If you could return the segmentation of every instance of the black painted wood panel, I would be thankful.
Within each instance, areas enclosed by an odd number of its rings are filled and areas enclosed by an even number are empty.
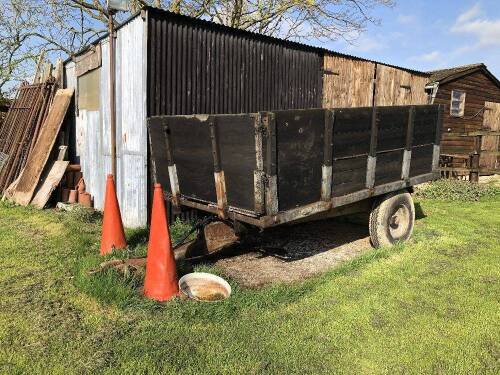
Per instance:
[[[406,139],[408,122],[408,111],[409,107],[378,107],[378,129],[377,148],[377,152],[382,151],[386,151],[405,147],[406,143]]]
[[[350,108],[348,109],[335,109],[335,122],[333,132],[333,157],[335,158],[352,156],[356,155],[367,154],[369,150],[370,144],[371,114],[372,108]]]
[[[403,149],[399,150],[381,153],[377,153],[377,157],[375,179],[375,184],[376,186],[391,182],[400,181],[402,172],[403,153]]]
[[[415,176],[432,172],[433,146],[431,143],[430,145],[418,146],[414,146],[412,149],[412,154],[410,166],[410,178]]]
[[[293,208],[319,201],[321,196],[321,184],[324,142],[324,124],[325,110],[317,109],[316,110],[288,111],[275,111],[276,116],[278,180],[278,189],[279,209],[284,210]]]
[[[225,115],[216,117],[218,131],[221,163],[222,170],[224,171],[226,186],[227,198],[229,206],[240,208],[253,211],[255,207],[254,196],[254,172],[256,168],[255,134],[254,123],[254,118],[249,115]]]
[[[332,167],[332,196],[336,197],[362,190],[365,188],[366,180],[367,155],[346,159],[334,160]]]

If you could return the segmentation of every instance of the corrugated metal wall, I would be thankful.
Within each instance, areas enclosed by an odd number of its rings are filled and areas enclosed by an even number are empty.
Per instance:
[[[139,16],[117,30],[116,47],[116,113],[117,135],[116,143],[117,151],[117,194],[121,209],[124,225],[128,227],[138,227],[145,226],[147,222],[147,139],[146,116],[146,68],[147,62],[145,21]],[[66,75],[67,85],[75,85],[77,94],[76,141],[76,156],[80,161],[87,189],[93,196],[95,209],[103,209],[106,175],[111,172],[109,92],[109,44],[107,38],[100,41],[102,52],[102,64],[97,70],[99,105],[97,111],[78,107],[78,80],[75,76],[74,62],[66,64]]]
[[[148,115],[171,115],[203,113],[233,113],[254,112],[262,110],[322,107],[322,77],[323,55],[317,49],[272,39],[254,34],[237,31],[222,26],[150,9],[148,20],[148,62]]]

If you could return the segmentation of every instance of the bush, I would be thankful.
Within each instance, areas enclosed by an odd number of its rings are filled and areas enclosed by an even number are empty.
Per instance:
[[[473,183],[461,180],[457,180],[441,179],[418,188],[416,191],[416,196],[425,199],[433,199],[453,201],[476,201],[484,197],[494,197],[500,195],[500,187],[489,185]]]

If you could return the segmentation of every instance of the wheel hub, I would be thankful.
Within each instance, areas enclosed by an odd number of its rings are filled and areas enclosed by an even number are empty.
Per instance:
[[[410,212],[408,208],[404,205],[400,205],[395,208],[395,210],[389,219],[389,230],[391,235],[393,239],[398,239],[404,236],[408,229],[410,222]]]

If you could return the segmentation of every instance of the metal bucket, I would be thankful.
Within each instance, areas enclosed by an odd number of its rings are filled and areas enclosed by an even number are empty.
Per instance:
[[[195,300],[207,302],[215,302],[223,300],[227,298],[231,295],[231,286],[222,278],[212,274],[200,272],[194,272],[196,273],[191,273],[184,276],[179,280],[179,289],[188,297]]]

